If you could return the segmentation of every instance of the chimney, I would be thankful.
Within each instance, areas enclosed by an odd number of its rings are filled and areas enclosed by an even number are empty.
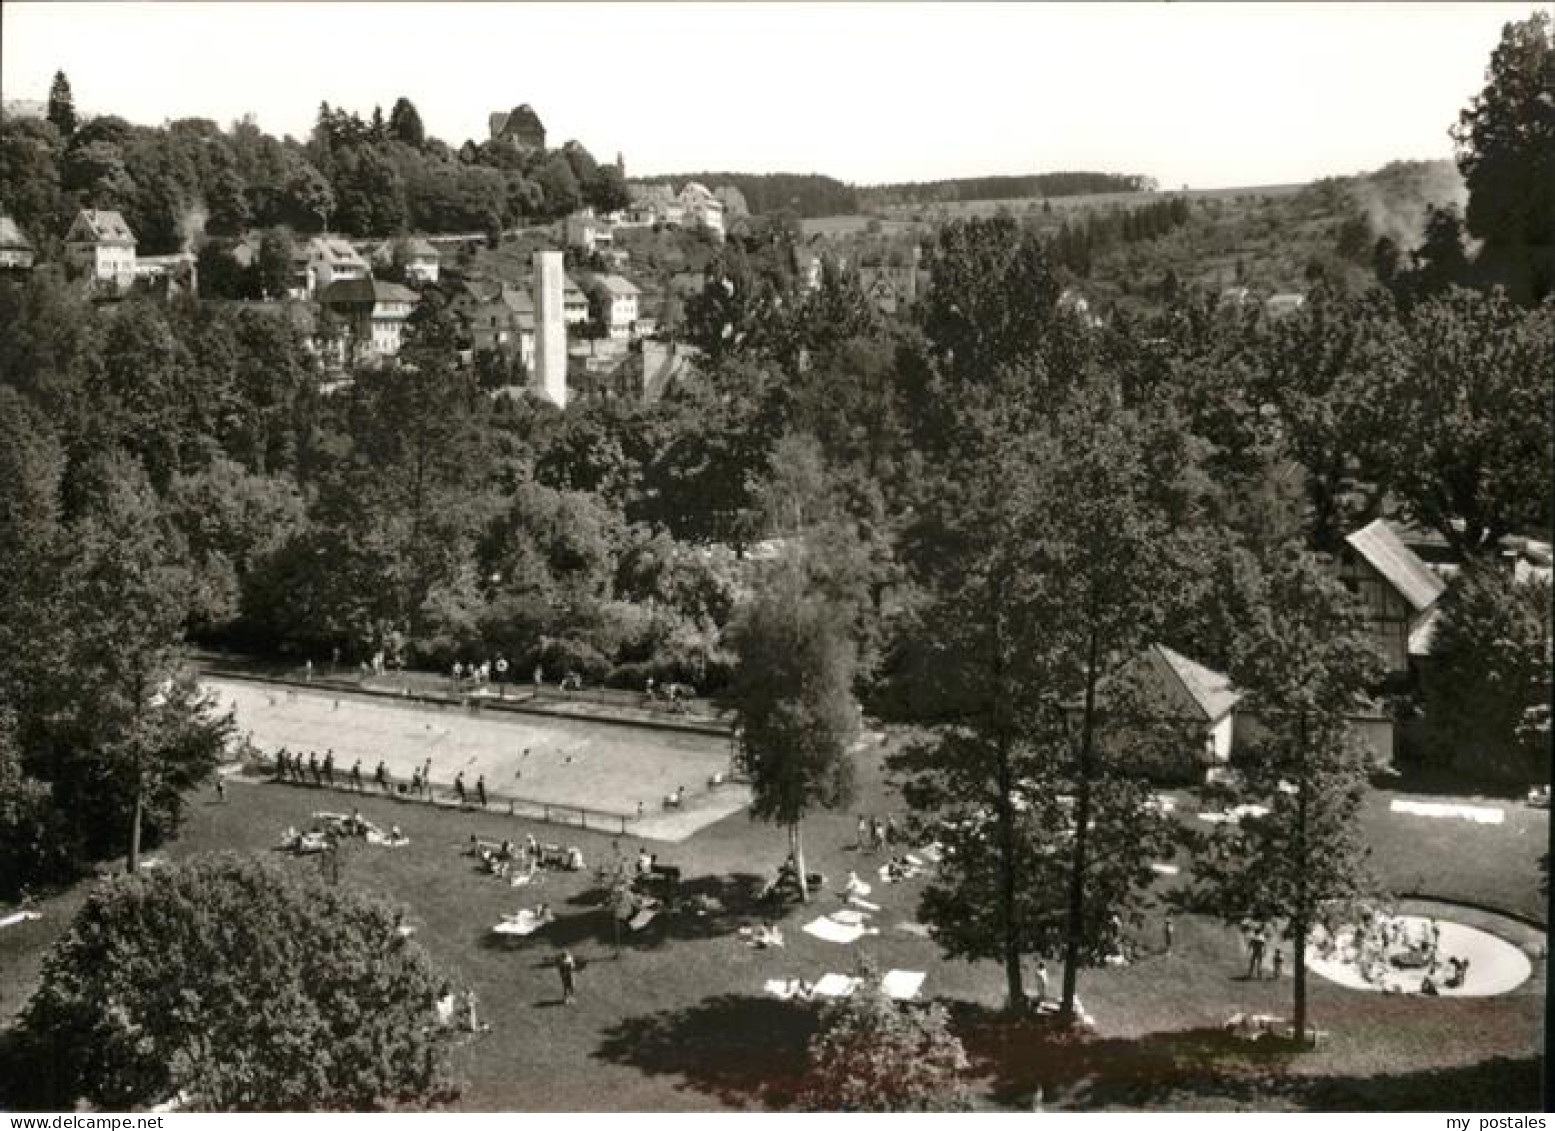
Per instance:
[[[558,251],[541,251],[534,254],[535,352],[534,389],[559,408],[565,409],[567,401],[567,352],[564,313],[564,294],[563,253]]]

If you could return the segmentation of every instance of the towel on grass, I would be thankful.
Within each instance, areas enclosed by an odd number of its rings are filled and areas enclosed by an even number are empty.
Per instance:
[[[1500,825],[1505,821],[1503,809],[1477,806],[1421,802],[1396,799],[1390,805],[1390,811],[1425,817],[1448,818],[1463,818],[1481,824]]]
[[[1179,867],[1175,865],[1157,862],[1151,865],[1152,871],[1160,875],[1173,876],[1178,875],[1180,871]]]
[[[843,998],[850,996],[860,983],[858,978],[836,973],[827,973],[814,985],[813,992],[814,996],[820,997]]]
[[[843,908],[831,913],[830,918],[846,926],[863,926],[867,915],[864,911],[848,908]]]
[[[529,909],[524,909],[514,916],[505,916],[502,922],[492,928],[493,932],[502,935],[527,936],[552,921],[552,917],[541,917]]]
[[[848,904],[852,907],[856,908],[869,912],[877,912],[881,909],[879,905],[855,896],[848,897]]]
[[[801,983],[799,979],[768,979],[764,985],[764,992],[782,1000],[790,1000],[800,995],[800,987]]]
[[[818,938],[843,945],[850,945],[868,933],[867,929],[862,926],[843,924],[825,915],[803,926],[802,931]]]
[[[26,921],[33,921],[42,919],[41,913],[23,910],[7,915],[0,919],[0,928],[8,927]]]
[[[925,973],[894,969],[886,974],[882,981],[882,988],[886,995],[896,1000],[911,1000],[918,995],[925,979]]]
[[[923,924],[911,921],[902,921],[897,924],[898,929],[904,932],[921,938],[928,939],[932,937],[931,928]]]

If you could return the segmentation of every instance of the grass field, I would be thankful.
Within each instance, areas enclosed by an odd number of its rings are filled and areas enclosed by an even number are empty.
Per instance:
[[[1358,992],[1313,979],[1313,1021],[1330,1034],[1318,1051],[1294,1057],[1226,1043],[1219,1026],[1232,1011],[1288,1012],[1289,984],[1243,981],[1245,962],[1236,933],[1209,919],[1179,916],[1173,955],[1156,954],[1159,923],[1141,924],[1135,965],[1082,973],[1080,993],[1099,1030],[1093,1041],[1056,1044],[1029,1026],[1009,1026],[998,1016],[1003,974],[993,963],[946,960],[932,941],[909,932],[923,880],[874,888],[879,934],[849,948],[811,938],[799,927],[837,901],[823,893],[816,909],[791,908],[782,922],[788,946],[771,952],[749,949],[733,932],[761,915],[744,894],[786,851],[784,832],[735,814],[660,852],[664,861],[684,868],[686,892],[718,897],[724,910],[706,917],[670,916],[616,952],[590,873],[553,873],[534,895],[482,874],[461,853],[470,835],[511,835],[512,822],[491,816],[366,798],[364,816],[401,825],[413,842],[403,849],[353,847],[341,880],[407,905],[420,944],[477,992],[493,1032],[469,1039],[457,1052],[465,1110],[651,1110],[760,1109],[785,1103],[798,1079],[816,1008],[761,996],[768,978],[847,973],[860,946],[883,967],[925,971],[924,995],[946,1001],[980,1071],[979,1105],[1025,1108],[1039,1087],[1053,1109],[1366,1110],[1515,1110],[1539,1106],[1544,961],[1517,991],[1495,998],[1427,1000]],[[1378,794],[1364,816],[1380,869],[1500,906],[1533,906],[1548,815],[1519,809],[1500,827],[1405,818],[1387,811],[1391,794]],[[224,806],[209,791],[195,800],[185,835],[161,854],[170,859],[218,849],[265,853],[286,824],[302,824],[330,795],[302,787],[245,782],[231,786]],[[47,948],[85,895],[85,885],[43,903],[44,919],[0,931],[0,1019],[8,1020],[30,991]],[[821,815],[805,824],[810,865],[835,881],[879,862],[853,850],[855,812]],[[516,946],[492,946],[489,928],[500,915],[543,899],[557,909],[559,921]],[[880,768],[878,747],[860,758],[861,810],[877,814],[899,807]],[[563,1009],[551,957],[564,944],[582,961],[579,1004]],[[1492,929],[1536,954],[1544,934],[1465,911],[1453,917]],[[573,833],[591,867],[612,852],[610,835]],[[306,857],[287,866],[315,868]]]

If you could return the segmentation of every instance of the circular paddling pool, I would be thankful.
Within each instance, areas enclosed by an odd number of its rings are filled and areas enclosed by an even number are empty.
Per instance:
[[[1440,996],[1490,996],[1510,992],[1529,978],[1532,972],[1531,961],[1519,947],[1488,932],[1440,917],[1431,919],[1415,915],[1396,916],[1393,921],[1401,925],[1407,939],[1425,939],[1433,921],[1440,931],[1436,954],[1438,963],[1433,977]],[[1307,967],[1327,979],[1350,989],[1418,994],[1429,969],[1392,962],[1374,965],[1371,978],[1364,976],[1355,959],[1352,929],[1339,933],[1336,946],[1326,958],[1318,947],[1308,947]],[[1448,958],[1467,959],[1468,969],[1462,986],[1446,988]]]

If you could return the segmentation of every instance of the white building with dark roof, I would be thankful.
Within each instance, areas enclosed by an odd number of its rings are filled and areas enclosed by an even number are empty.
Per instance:
[[[330,236],[314,236],[299,249],[307,265],[307,298],[323,291],[338,281],[364,280],[370,277],[370,265],[346,239]]]
[[[626,340],[632,337],[639,313],[640,290],[628,280],[618,274],[594,275],[589,282],[589,291],[595,305],[597,318],[604,327],[609,338],[615,340]]]
[[[122,289],[128,288],[135,278],[137,241],[119,211],[84,209],[78,213],[65,237],[66,259],[70,266],[96,282]]]
[[[320,292],[319,301],[322,307],[340,319],[345,325],[353,351],[358,358],[375,359],[393,358],[400,352],[405,326],[419,298],[415,292],[402,285],[378,281],[370,278],[336,279]]]

